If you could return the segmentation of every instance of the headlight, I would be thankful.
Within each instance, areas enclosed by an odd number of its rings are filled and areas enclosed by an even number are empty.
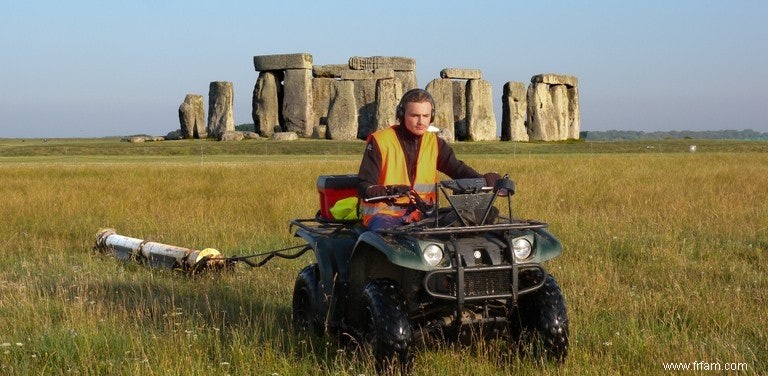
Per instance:
[[[443,250],[439,245],[435,244],[429,244],[424,248],[423,252],[423,256],[427,263],[432,266],[436,266],[443,258]]]
[[[513,241],[513,251],[515,256],[517,260],[525,260],[531,255],[532,247],[531,243],[527,239],[523,238],[518,238]]]

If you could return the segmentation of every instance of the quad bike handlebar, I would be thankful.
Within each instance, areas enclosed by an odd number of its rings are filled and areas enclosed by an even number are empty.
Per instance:
[[[512,221],[512,210],[510,198],[515,192],[515,184],[507,175],[504,176],[496,181],[490,187],[484,178],[474,178],[458,179],[441,181],[435,184],[435,189],[438,195],[442,194],[446,199],[451,209],[458,217],[458,221],[462,226],[479,225],[484,225],[496,218],[496,211],[492,211],[497,197],[507,197],[508,217]],[[386,202],[390,205],[409,208],[409,212],[414,210],[422,213],[423,220],[419,220],[410,225],[422,222],[438,226],[441,222],[440,217],[446,213],[438,202],[427,202],[414,190],[403,191],[401,186],[387,186],[387,195],[363,198],[364,202],[369,203]],[[484,197],[474,197],[479,195]]]

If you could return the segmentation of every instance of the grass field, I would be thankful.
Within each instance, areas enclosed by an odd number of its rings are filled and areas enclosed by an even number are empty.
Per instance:
[[[290,302],[294,276],[313,259],[308,254],[297,260],[276,260],[257,270],[239,266],[231,273],[190,278],[175,272],[122,263],[90,251],[98,229],[111,226],[120,234],[195,248],[213,247],[228,255],[244,255],[300,243],[287,231],[290,218],[312,217],[318,207],[315,180],[319,174],[356,173],[363,144],[313,141],[217,143],[202,141],[132,144],[109,140],[0,140],[0,374],[139,374],[143,375],[262,374],[296,375],[313,374],[375,374],[371,360],[328,339],[306,339],[290,331]],[[768,291],[768,142],[669,141],[663,142],[519,144],[456,144],[458,156],[481,171],[509,172],[519,188],[513,199],[516,216],[547,221],[565,246],[564,254],[547,265],[564,289],[571,322],[571,349],[566,364],[558,366],[519,356],[504,356],[493,341],[468,348],[441,347],[417,352],[415,374],[498,375],[671,374],[687,372],[666,370],[672,363],[700,370],[718,368],[725,374],[768,374],[768,330],[766,326]],[[689,144],[698,144],[698,153],[688,153]]]

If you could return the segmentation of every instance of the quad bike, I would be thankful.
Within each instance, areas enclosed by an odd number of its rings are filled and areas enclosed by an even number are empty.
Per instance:
[[[560,242],[548,231],[546,223],[512,217],[511,196],[515,191],[514,183],[505,176],[492,187],[487,187],[484,179],[462,179],[436,183],[437,203],[425,203],[415,191],[375,198],[379,200],[394,200],[404,195],[411,210],[419,210],[423,219],[387,230],[370,231],[357,220],[334,220],[327,210],[342,195],[356,195],[357,177],[353,175],[331,175],[318,178],[318,187],[321,197],[321,210],[314,219],[293,219],[290,228],[314,250],[315,261],[303,269],[296,278],[292,303],[292,321],[297,328],[318,334],[349,334],[373,353],[378,371],[393,369],[407,370],[411,367],[414,347],[431,339],[462,342],[489,335],[507,339],[518,348],[534,349],[537,353],[559,362],[566,360],[569,343],[569,325],[564,297],[554,277],[544,268],[543,263],[563,253]],[[507,196],[507,215],[503,216],[495,205],[501,195]]]

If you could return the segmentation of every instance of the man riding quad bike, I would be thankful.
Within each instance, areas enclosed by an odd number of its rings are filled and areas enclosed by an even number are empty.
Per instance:
[[[399,192],[373,199],[399,203],[409,210],[420,212],[420,220],[389,229],[370,231],[357,220],[335,220],[329,209],[342,195],[356,196],[357,175],[320,176],[318,183],[321,199],[321,210],[314,219],[294,219],[291,226],[315,253],[315,261],[298,274],[293,292],[292,319],[296,327],[310,330],[318,335],[347,333],[371,349],[379,372],[395,366],[407,371],[412,363],[414,344],[436,339],[449,341],[476,338],[477,334],[506,338],[517,347],[532,347],[536,352],[554,360],[563,361],[567,356],[569,329],[564,298],[556,281],[542,265],[562,252],[561,244],[547,229],[547,223],[517,219],[512,216],[511,196],[515,190],[514,183],[506,177],[497,181],[494,187],[487,187],[484,179],[462,179],[437,182],[434,190],[440,193],[434,203],[425,203],[415,191]],[[501,195],[506,195],[507,212],[505,217],[495,205]]]

